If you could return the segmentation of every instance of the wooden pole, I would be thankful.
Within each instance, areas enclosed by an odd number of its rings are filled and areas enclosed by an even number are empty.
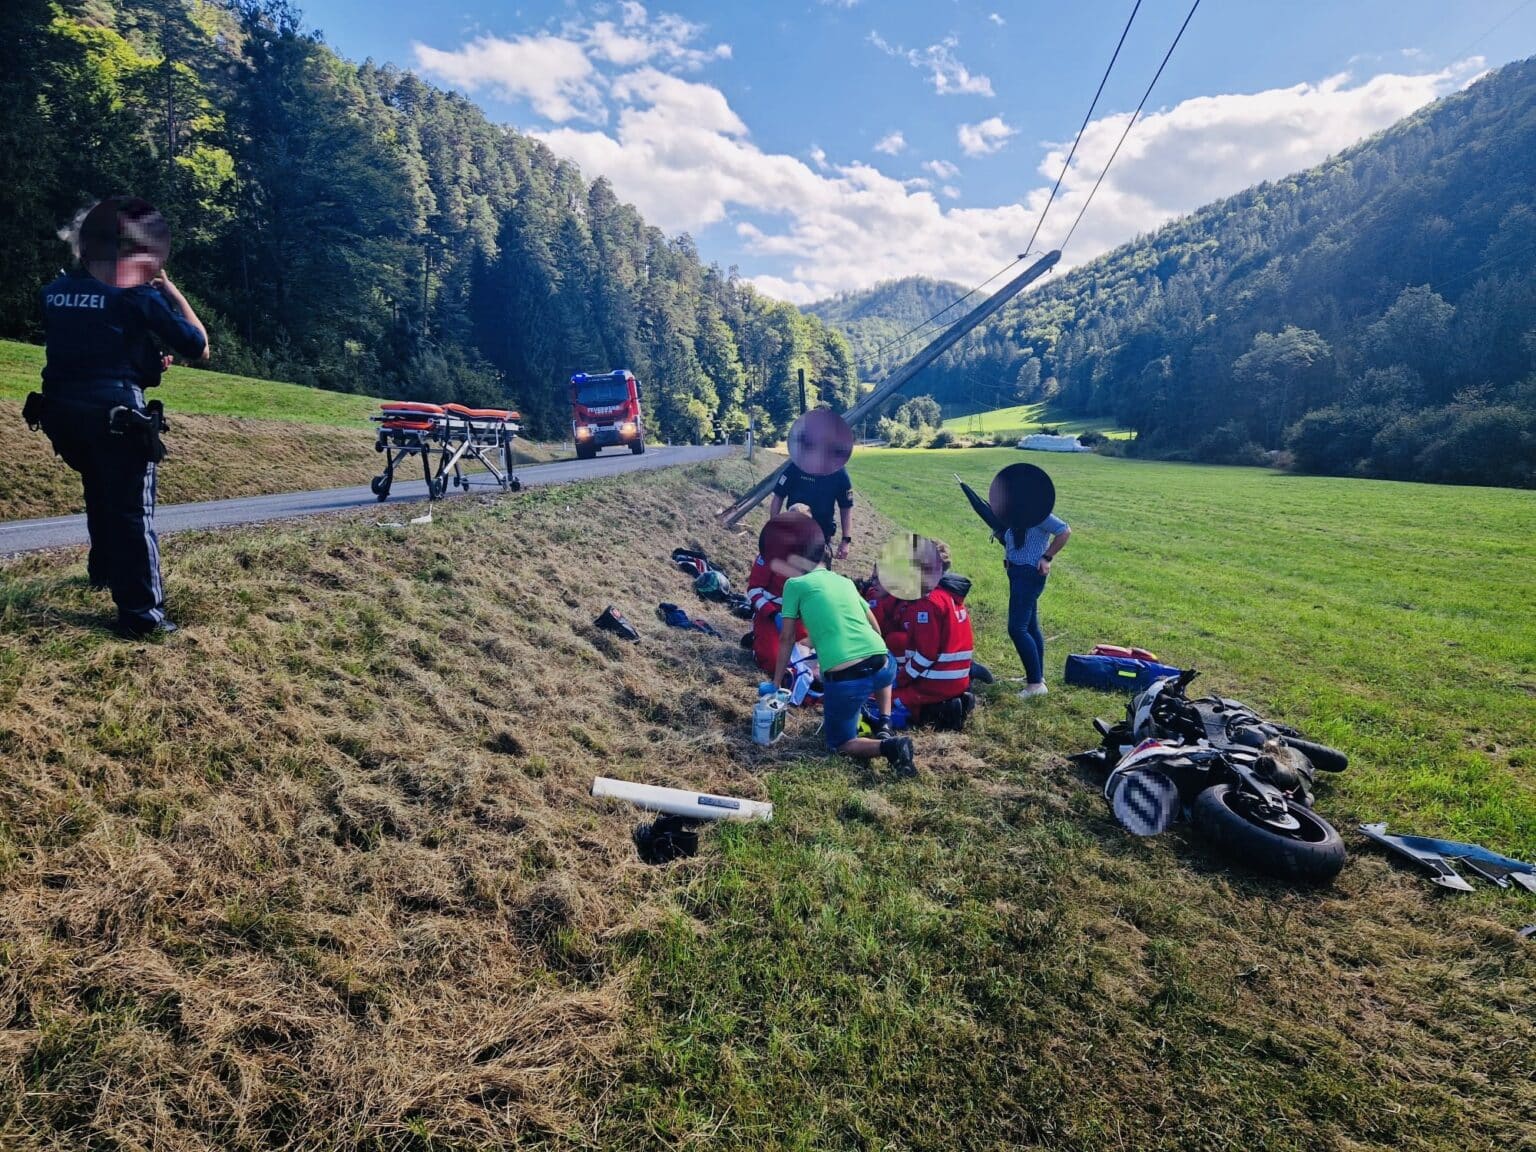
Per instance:
[[[1060,261],[1060,250],[1046,254],[928,344],[866,397],[842,416],[850,426],[878,410],[885,401],[898,393],[920,372],[975,328],[996,313],[1012,298]],[[724,526],[733,526],[768,495],[787,466],[787,461],[719,515]]]

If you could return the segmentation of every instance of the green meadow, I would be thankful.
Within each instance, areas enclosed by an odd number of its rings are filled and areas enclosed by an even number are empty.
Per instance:
[[[1533,493],[1394,485],[1100,458],[1032,456],[1051,470],[1073,535],[1043,600],[1051,695],[1026,703],[1000,682],[961,734],[917,733],[919,776],[907,781],[822,753],[814,713],[795,714],[785,741],[763,750],[746,738],[758,672],[734,640],[740,623],[689,596],[669,549],[701,546],[735,578],[752,562],[756,533],[723,530],[714,513],[758,476],[742,459],[440,506],[431,525],[382,531],[370,512],[166,540],[167,582],[183,632],[163,643],[125,647],[92,627],[107,607],[85,582],[81,549],[9,559],[0,581],[0,971],[0,1147],[479,1152],[488,1148],[1128,1152],[1529,1149],[1536,1104],[1536,945],[1516,933],[1536,918],[1536,899],[1519,890],[1449,894],[1367,846],[1353,826],[1364,819],[1536,855],[1536,608],[1529,593],[1536,506]],[[1343,831],[1352,856],[1330,887],[1302,889],[1247,872],[1182,826],[1149,840],[1128,836],[1109,815],[1099,774],[1069,761],[1124,699],[1062,686],[1062,658],[1099,640],[1136,642],[1352,755],[1350,770],[1320,782],[1317,807]],[[1014,674],[1000,561],[950,473],[983,487],[1016,450],[859,452],[854,555],[844,570],[863,569],[895,526],[945,537],[968,576],[981,656],[1003,677]],[[634,810],[589,796],[595,773],[774,801],[773,823],[703,829],[697,857],[652,869],[633,854]],[[724,639],[665,629],[647,609],[671,598],[718,625]],[[606,603],[626,611],[643,636],[623,644],[591,624]]]
[[[1357,764],[1330,789],[1329,808],[1344,822],[1385,819],[1423,833],[1484,840],[1530,858],[1536,849],[1536,493],[1296,476],[1260,470],[997,451],[869,453],[855,459],[855,483],[883,513],[905,528],[950,540],[957,569],[972,577],[981,652],[992,666],[1018,673],[1018,662],[1004,631],[1008,588],[998,548],[963,500],[954,473],[983,493],[996,470],[1022,459],[1043,465],[1057,482],[1058,510],[1075,531],[1041,601],[1053,694],[1038,721],[1063,749],[1073,749],[1090,735],[1086,721],[1107,702],[1093,691],[1056,691],[1065,655],[1103,641],[1148,647],[1170,663],[1202,669],[1198,687],[1249,700],[1351,753]]]
[[[332,392],[300,385],[270,381],[184,367],[173,367],[166,375],[156,395],[171,412],[267,420],[316,425],[366,428],[368,417],[378,410],[379,399],[371,396]],[[0,400],[23,401],[28,392],[38,389],[44,358],[41,346],[0,340]]]
[[[951,416],[944,421],[944,427],[959,434],[977,433],[985,435],[1023,435],[1039,432],[1047,428],[1064,435],[1075,435],[1095,431],[1112,439],[1130,438],[1130,431],[1116,428],[1111,421],[1104,419],[1056,418],[1046,401],[991,410],[976,414]]]
[[[1530,595],[1536,503],[1533,493],[1398,485],[1086,457],[1040,458],[1057,480],[1058,508],[1075,532],[1043,599],[1051,695],[1024,703],[1004,684],[992,690],[966,738],[918,734],[922,782],[903,786],[820,759],[782,767],[768,783],[778,811],[769,829],[722,829],[719,865],[690,879],[675,915],[629,941],[651,1032],[620,1101],[615,1144],[744,1148],[1162,1150],[1471,1149],[1528,1146],[1536,1098],[1535,949],[1513,931],[1536,918],[1536,898],[1489,888],[1457,900],[1366,847],[1354,824],[1385,819],[1397,830],[1467,838],[1528,859],[1536,854],[1536,599]],[[1140,841],[1119,830],[1099,793],[1100,778],[1065,759],[1095,741],[1091,717],[1117,715],[1123,699],[1061,685],[1062,658],[1097,641],[1133,642],[1203,671],[1200,687],[1239,697],[1349,752],[1351,769],[1321,782],[1317,807],[1345,833],[1352,859],[1328,890],[1292,890],[1211,853],[1186,828]],[[970,598],[980,654],[1001,677],[1020,672],[1004,630],[1007,591],[998,549],[962,498],[953,471],[981,490],[1016,450],[862,452],[850,467],[862,502],[900,526],[949,540],[957,569],[977,582]]]

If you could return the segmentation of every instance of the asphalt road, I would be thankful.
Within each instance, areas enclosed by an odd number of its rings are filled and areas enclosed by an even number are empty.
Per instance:
[[[185,504],[159,506],[154,524],[160,536],[181,531],[270,521],[380,505],[365,482],[354,487]],[[642,456],[608,451],[589,461],[572,460],[520,467],[516,474],[525,486],[556,484],[705,461],[741,450],[728,446],[660,446],[650,446]],[[0,555],[84,544],[88,539],[84,515],[0,522]],[[420,478],[408,480],[400,476],[385,506],[425,503],[427,486]],[[494,493],[498,488],[487,474],[473,474],[473,493]],[[449,498],[462,489],[449,488]]]

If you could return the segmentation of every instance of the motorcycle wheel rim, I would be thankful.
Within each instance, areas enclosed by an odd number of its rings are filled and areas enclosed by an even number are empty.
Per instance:
[[[1315,818],[1300,818],[1296,805],[1288,803],[1286,812],[1278,819],[1262,814],[1236,791],[1230,791],[1221,799],[1228,808],[1248,822],[1285,838],[1317,844],[1326,838],[1326,833]]]

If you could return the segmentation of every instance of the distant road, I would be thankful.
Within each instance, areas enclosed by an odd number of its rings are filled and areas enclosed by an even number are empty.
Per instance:
[[[157,508],[155,526],[159,534],[293,518],[379,505],[365,482],[353,487],[164,506]],[[730,446],[657,446],[648,447],[644,455],[606,453],[588,461],[573,460],[518,467],[517,476],[525,486],[550,485],[699,462],[741,451]],[[0,555],[84,544],[88,539],[84,515],[0,522]],[[421,503],[426,501],[425,482],[399,475],[387,505]],[[475,473],[473,492],[496,492],[496,484],[485,474]],[[450,488],[449,497],[463,490]]]

